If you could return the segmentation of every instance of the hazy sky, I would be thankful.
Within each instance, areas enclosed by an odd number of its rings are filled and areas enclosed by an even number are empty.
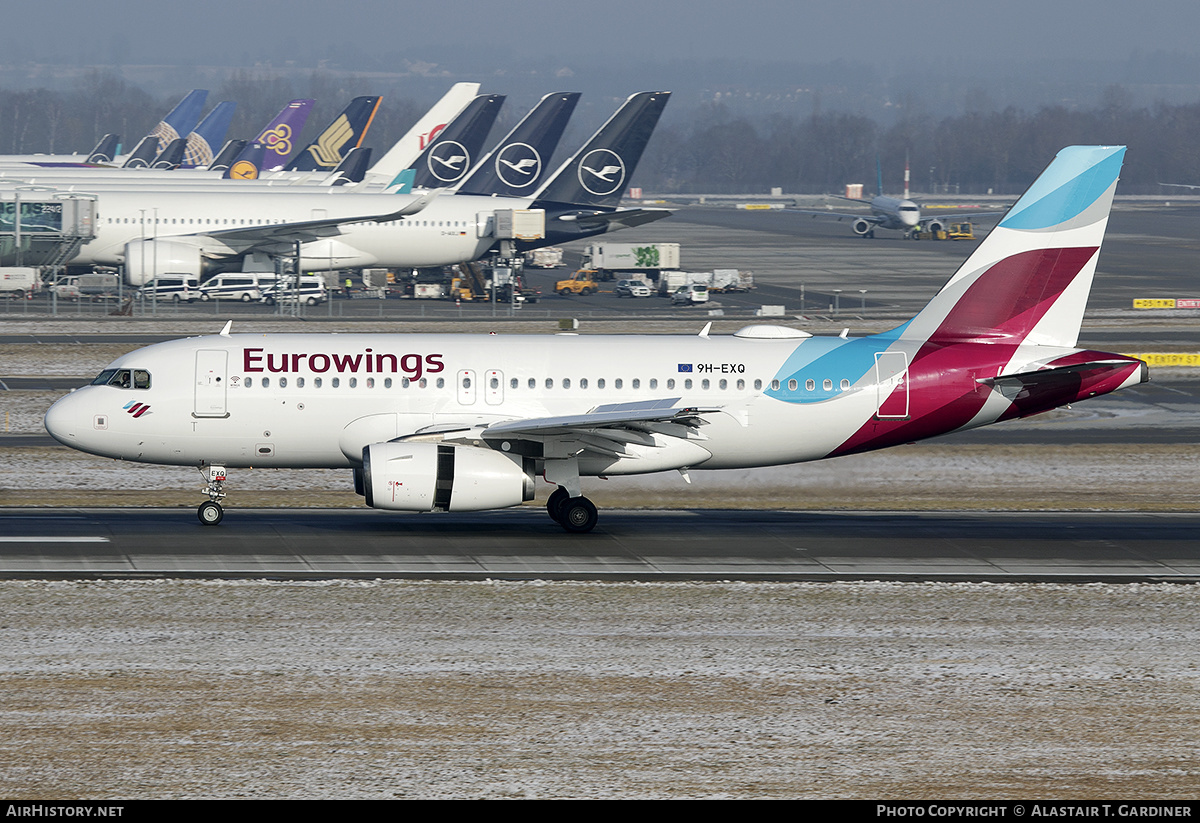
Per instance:
[[[183,6],[148,0],[57,0],[45,3],[5,3],[6,54],[0,61],[165,62],[224,65],[292,53],[301,64],[340,53],[349,63],[356,53],[450,64],[469,57],[502,70],[512,62],[550,58],[567,62],[670,60],[713,57],[751,61],[825,62],[840,59],[896,64],[917,56],[924,66],[931,58],[1027,61],[1049,58],[1127,58],[1131,53],[1163,51],[1195,56],[1199,51],[1200,3],[1195,0],[988,0],[933,0],[913,2],[858,0],[624,0],[584,3],[561,0],[338,0],[214,0]]]

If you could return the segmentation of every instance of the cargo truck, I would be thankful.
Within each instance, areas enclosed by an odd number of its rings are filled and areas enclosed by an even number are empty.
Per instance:
[[[679,268],[680,247],[678,243],[652,243],[648,244],[610,243],[606,242],[585,246],[581,269],[595,270],[598,280],[613,280],[617,273],[628,272],[651,273]]]

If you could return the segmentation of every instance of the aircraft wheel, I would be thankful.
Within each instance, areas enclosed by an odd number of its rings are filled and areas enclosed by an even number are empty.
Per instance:
[[[197,511],[198,518],[203,525],[210,526],[215,526],[221,522],[224,514],[223,509],[219,504],[213,501],[209,501],[200,505]]]
[[[571,498],[566,489],[560,486],[552,493],[547,501],[546,508],[549,515],[555,522],[562,523],[561,509],[564,503]]]
[[[596,507],[585,497],[569,498],[560,508],[561,524],[567,531],[574,533],[586,533],[591,531],[595,526],[598,520],[598,513]]]

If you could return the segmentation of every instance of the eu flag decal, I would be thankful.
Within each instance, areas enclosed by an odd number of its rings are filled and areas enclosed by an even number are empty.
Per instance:
[[[694,370],[692,364],[678,364],[678,373],[690,373]]]

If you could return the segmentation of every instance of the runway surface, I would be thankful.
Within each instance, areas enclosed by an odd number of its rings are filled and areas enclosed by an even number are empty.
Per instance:
[[[220,527],[201,527],[192,509],[59,510],[13,509],[0,512],[0,578],[182,577],[319,579],[332,578],[841,581],[848,580],[946,581],[1200,581],[1199,514],[1124,513],[967,513],[687,511],[605,511],[595,533],[581,536],[566,534],[538,508],[471,514],[399,515],[367,510],[229,509]]]

